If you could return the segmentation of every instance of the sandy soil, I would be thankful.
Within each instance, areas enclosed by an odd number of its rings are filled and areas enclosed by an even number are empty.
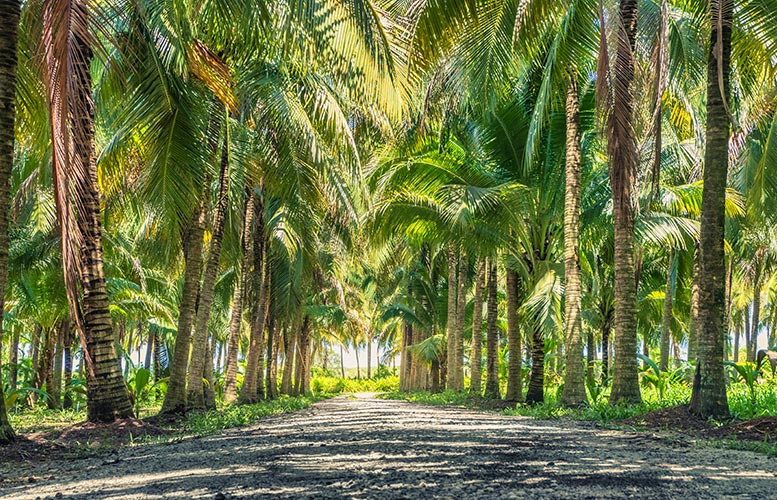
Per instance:
[[[253,498],[271,496],[285,498],[588,498],[626,497],[655,498],[775,497],[777,485],[777,460],[755,453],[699,447],[686,440],[668,439],[649,434],[602,430],[589,425],[566,422],[546,422],[462,409],[415,405],[407,402],[374,399],[370,394],[322,401],[308,410],[267,419],[252,427],[232,430],[216,436],[163,445],[127,447],[112,454],[64,462],[4,464],[0,469],[0,497],[8,499],[61,498]]]

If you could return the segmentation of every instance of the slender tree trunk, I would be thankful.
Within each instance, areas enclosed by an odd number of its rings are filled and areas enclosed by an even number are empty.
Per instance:
[[[566,368],[563,390],[560,401],[564,406],[573,407],[579,406],[587,402],[584,376],[582,332],[580,267],[579,258],[579,227],[581,186],[580,160],[581,152],[579,99],[577,87],[577,72],[573,71],[568,80],[566,107],[566,170],[565,193],[564,233],[565,286],[565,314],[564,321],[566,352]]]
[[[470,393],[479,397],[482,391],[481,387],[482,369],[482,332],[483,310],[483,303],[485,292],[485,261],[482,259],[478,259],[473,310],[472,337],[472,343],[470,360],[471,368],[471,378]]]
[[[738,363],[739,361],[739,354],[740,340],[742,333],[741,323],[737,322],[735,326],[734,348],[733,362]]]
[[[587,334],[586,344],[587,366],[587,378],[593,381],[594,373],[594,366],[596,359],[596,348],[594,336],[593,331],[589,330]]]
[[[73,363],[73,350],[77,348],[71,320],[67,315],[66,320],[68,326],[63,339],[64,345],[63,378],[64,391],[63,404],[64,409],[71,409],[73,404],[70,387],[72,381]]]
[[[401,344],[401,358],[400,381],[400,391],[408,391],[409,387],[411,366],[411,358],[412,354],[407,347],[412,344],[412,324],[408,322],[404,322],[403,327],[403,332]]]
[[[725,418],[729,416],[723,360],[724,356],[724,339],[727,329],[725,323],[725,261],[724,248],[725,202],[729,155],[730,122],[727,104],[729,100],[729,78],[733,16],[733,0],[710,1],[712,23],[710,53],[708,58],[707,113],[704,167],[704,185],[701,220],[700,297],[699,320],[698,361],[691,399],[691,411],[703,418]]]
[[[453,371],[455,377],[454,380],[453,389],[459,392],[464,391],[464,324],[466,304],[467,285],[467,273],[468,269],[466,256],[462,250],[459,256],[458,279],[458,287],[456,313],[455,344],[455,352],[453,358],[454,362]]]
[[[693,255],[693,275],[691,295],[691,310],[688,337],[688,360],[697,360],[698,335],[699,298],[700,295],[699,282],[700,276],[698,242]]]
[[[518,401],[522,400],[521,366],[522,362],[521,345],[521,338],[519,329],[517,312],[518,308],[518,275],[516,271],[508,268],[506,272],[507,325],[508,359],[507,385],[505,399],[508,401]]]
[[[284,360],[283,373],[281,383],[281,394],[291,395],[292,389],[292,379],[294,359],[295,349],[295,342],[293,330],[299,323],[295,321],[295,326],[285,331],[283,336],[284,350]]]
[[[232,301],[232,307],[229,331],[225,378],[224,401],[233,402],[237,396],[237,368],[239,353],[240,340],[242,336],[242,321],[244,296],[248,278],[248,272],[251,261],[252,251],[251,237],[250,237],[254,214],[253,190],[249,190],[245,202],[243,223],[241,230],[241,245],[242,255],[241,262],[237,270],[238,275],[235,284]]]
[[[164,347],[162,339],[160,330],[154,326],[152,335],[153,339],[154,348],[153,355],[153,360],[152,362],[153,366],[154,380],[158,382],[162,378],[162,374],[161,353]]]
[[[745,360],[749,361],[750,354],[751,338],[751,325],[750,304],[744,309],[745,337]]]
[[[662,327],[660,341],[660,354],[659,369],[667,372],[669,363],[669,352],[672,334],[671,331],[673,315],[672,311],[673,307],[673,299],[672,280],[673,270],[674,253],[672,250],[668,257],[669,261],[665,289],[665,296],[663,306]]]
[[[358,343],[354,345],[357,370],[357,379],[361,379],[360,363],[359,354],[359,348]]]
[[[264,201],[261,194],[254,199],[253,254],[253,271],[251,283],[252,301],[250,312],[250,335],[245,376],[239,399],[240,403],[254,403],[263,397],[264,384],[259,385],[260,379],[264,372],[264,328],[266,308],[266,295],[267,263],[266,255],[267,247],[264,224]],[[294,357],[289,358],[287,350],[287,362]]]
[[[365,333],[367,340],[367,380],[371,379],[371,368],[372,348],[372,340],[370,337],[368,332]]]
[[[456,250],[454,245],[450,244],[447,251],[448,253],[447,300],[447,319],[446,324],[447,332],[447,358],[446,362],[447,372],[447,388],[455,391],[456,379],[455,367],[456,365],[456,323],[457,317],[456,313],[457,301],[457,263]]]
[[[8,278],[8,226],[11,209],[11,172],[13,168],[14,138],[14,122],[16,115],[16,42],[18,37],[20,4],[18,0],[0,1],[0,346],[2,346],[3,332],[3,322],[2,313],[5,309],[5,285]],[[16,437],[8,417],[5,406],[5,396],[3,392],[3,383],[0,381],[0,445],[11,443]],[[11,363],[18,359],[18,333],[14,331],[15,347],[11,354]],[[13,371],[13,389],[16,385],[16,368],[14,364]],[[0,369],[2,369],[2,363],[0,358]]]
[[[544,359],[545,355],[544,342],[544,337],[541,329],[536,325],[533,329],[532,344],[532,366],[526,398],[526,402],[530,404],[542,403],[544,400]]]
[[[20,339],[19,327],[12,328],[12,337],[9,356],[10,369],[9,372],[9,386],[11,391],[17,390],[18,368],[18,355]]]
[[[276,369],[278,342],[276,332],[276,322],[274,317],[270,313],[270,309],[268,306],[268,329],[267,352],[266,377],[266,395],[268,399],[274,399],[278,396],[277,392]],[[268,297],[268,305],[270,300]]]
[[[64,340],[67,335],[65,330],[69,328],[69,319],[61,321],[57,330],[56,341],[54,351],[54,359],[50,378],[50,384],[47,380],[47,389],[50,397],[48,401],[49,409],[58,409],[62,408],[62,382],[63,360],[63,352]]]
[[[17,44],[20,4],[18,0],[0,1],[0,313],[4,310],[5,285],[7,280],[8,268],[9,235],[8,230],[11,199],[11,177],[13,162],[14,142],[15,104],[17,58]],[[0,383],[0,446],[15,441],[15,434],[8,419],[2,382]],[[3,330],[2,313],[0,315],[0,382],[2,379],[2,344]],[[14,350],[11,355],[12,363],[18,354]]]
[[[189,223],[182,236],[184,255],[184,280],[182,293],[179,305],[179,312],[177,333],[175,347],[170,368],[170,374],[167,393],[160,413],[184,413],[186,409],[186,384],[191,344],[191,335],[195,317],[202,257],[204,229],[204,211],[202,207]]]
[[[486,374],[486,383],[484,395],[485,399],[500,399],[500,394],[498,364],[498,339],[497,316],[498,312],[497,307],[497,268],[496,263],[492,261],[489,266],[487,310],[487,351]]]
[[[441,386],[441,371],[440,362],[437,360],[433,360],[431,366],[431,385],[430,392],[435,393],[439,393]]]
[[[155,349],[154,335],[149,327],[147,337],[147,346],[146,355],[144,361],[144,367],[147,371],[151,372],[152,366],[154,347]],[[140,338],[142,331],[142,323],[138,321],[138,334]]]
[[[748,347],[747,360],[750,362],[754,362],[758,344],[758,336],[760,325],[761,295],[761,269],[759,263],[756,266],[756,273],[754,281],[753,298],[753,308],[751,332],[751,341]],[[725,330],[727,333],[727,328]]]
[[[208,344],[208,327],[216,280],[218,274],[221,249],[229,197],[229,135],[227,131],[224,138],[221,157],[219,183],[216,205],[214,209],[211,236],[207,262],[203,276],[196,313],[194,332],[192,338],[192,352],[188,377],[187,407],[193,409],[215,408],[215,400],[213,405],[206,404],[204,379],[209,381],[208,387],[213,391],[213,374],[210,368],[206,374],[205,369],[208,364],[212,365],[212,352]]]
[[[610,366],[609,362],[610,358],[610,348],[611,318],[608,312],[602,330],[602,381],[603,385],[607,385],[609,382]]]
[[[634,55],[637,23],[637,0],[620,0],[619,19],[616,23],[618,31],[614,68],[611,78],[613,87],[613,108],[608,119],[608,144],[613,202],[614,235],[615,305],[615,363],[610,403],[640,403],[641,397],[638,380],[636,322],[636,285],[634,250],[634,218],[636,199],[636,179],[638,157],[636,135],[634,129],[634,106],[633,83],[635,71]]]
[[[341,376],[344,380],[345,378],[344,361],[344,357],[343,346],[344,345],[340,344],[340,360]]]
[[[299,384],[296,392],[300,395],[304,395],[310,393],[310,367],[311,351],[310,322],[309,317],[307,315],[303,321],[303,325],[300,332],[299,345],[299,356],[296,368],[299,379]]]

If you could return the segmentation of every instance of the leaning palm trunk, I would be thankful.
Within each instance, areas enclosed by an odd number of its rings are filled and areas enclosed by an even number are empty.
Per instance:
[[[581,285],[579,254],[580,182],[580,124],[579,101],[577,86],[577,74],[575,70],[569,77],[566,104],[566,170],[565,193],[564,233],[565,286],[565,315],[564,320],[566,355],[566,368],[561,403],[566,406],[578,406],[586,403],[583,358],[581,303]],[[589,355],[592,350],[589,344]]]
[[[246,198],[243,222],[241,232],[241,245],[242,257],[233,295],[231,316],[227,350],[227,359],[225,372],[224,395],[224,401],[233,402],[237,395],[237,365],[242,327],[242,320],[244,295],[248,277],[248,272],[252,248],[250,235],[253,224],[254,205],[253,200],[253,190],[249,190]]]
[[[178,327],[174,352],[170,370],[168,389],[161,411],[163,413],[182,413],[186,411],[186,377],[191,345],[191,333],[195,316],[195,311],[199,287],[199,279],[202,256],[204,229],[204,211],[200,209],[187,226],[182,235],[184,260],[184,282],[179,307]]]
[[[448,275],[447,286],[448,290],[447,303],[447,355],[446,364],[448,375],[447,388],[455,391],[456,377],[455,369],[456,363],[456,333],[457,283],[457,262],[455,246],[452,243],[448,248]]]
[[[481,396],[482,362],[482,330],[483,302],[485,291],[485,260],[479,260],[477,266],[477,272],[475,284],[475,291],[473,309],[472,332],[472,343],[470,359],[471,371],[471,378],[470,393],[477,396]]]
[[[252,305],[250,311],[250,337],[247,355],[247,362],[245,375],[238,402],[245,404],[254,403],[263,397],[264,387],[263,381],[264,365],[264,328],[267,296],[266,289],[266,252],[267,246],[264,233],[264,221],[263,217],[264,207],[261,195],[254,198],[253,239],[253,271],[251,283],[252,293]]]
[[[638,158],[636,138],[633,124],[634,112],[633,82],[635,72],[634,55],[637,21],[637,0],[620,0],[618,30],[614,69],[611,79],[613,88],[612,95],[612,105],[607,124],[610,172],[613,202],[614,235],[614,265],[615,277],[614,294],[615,316],[615,356],[613,380],[610,402],[616,404],[621,402],[636,403],[641,402],[636,357],[637,347],[636,294],[637,290],[635,272],[634,245],[634,227],[636,174]]]
[[[14,148],[15,96],[15,89],[17,62],[17,44],[20,4],[17,0],[0,1],[0,313],[4,310],[5,285],[7,280],[8,266],[9,236],[8,236],[11,178]],[[14,441],[15,435],[8,419],[3,391],[2,374],[0,372],[0,446]],[[0,314],[0,342],[2,339],[2,314]]]
[[[206,374],[205,368],[208,364],[212,365],[212,355],[208,342],[208,326],[218,270],[228,202],[229,186],[229,134],[226,133],[222,149],[218,195],[213,217],[212,232],[207,262],[201,285],[192,340],[192,352],[188,377],[187,407],[191,409],[202,409],[206,408],[205,389],[202,380],[211,380],[213,376],[212,366]],[[207,362],[207,357],[211,355],[211,363]],[[207,385],[212,389],[212,382]]]
[[[489,267],[487,309],[487,352],[486,375],[486,384],[484,393],[484,397],[490,399],[500,399],[500,391],[498,375],[498,341],[497,316],[498,312],[497,307],[497,267],[495,262],[490,262]]]
[[[508,268],[506,272],[507,323],[508,357],[507,387],[505,399],[509,401],[520,401],[522,397],[521,368],[522,368],[521,340],[517,314],[518,304],[518,275],[516,271]]]
[[[700,290],[698,348],[698,360],[691,401],[691,411],[703,418],[723,418],[729,416],[724,371],[724,337],[727,331],[725,320],[725,277],[726,273],[724,249],[725,203],[729,156],[730,121],[728,108],[732,26],[733,22],[733,0],[710,1],[712,25],[710,50],[708,58],[707,113],[704,167],[704,187],[702,203],[700,246]]]
[[[80,334],[86,365],[87,391],[87,417],[89,421],[111,421],[117,418],[131,417],[133,413],[128,390],[119,368],[108,301],[107,287],[104,274],[101,236],[100,205],[94,144],[94,108],[90,67],[92,56],[89,28],[92,6],[80,1],[66,2],[53,1],[44,3],[43,45],[46,59],[48,99],[52,137],[55,195],[61,238],[64,277],[69,305]]]

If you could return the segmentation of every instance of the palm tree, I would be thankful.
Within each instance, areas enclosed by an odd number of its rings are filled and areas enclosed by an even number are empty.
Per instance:
[[[14,131],[17,55],[17,44],[20,10],[20,2],[13,0],[0,2],[0,316],[4,310],[5,287],[8,271],[9,224],[11,196],[10,190],[11,176],[14,158]],[[0,381],[0,446],[14,441],[15,435],[7,416],[2,384]],[[0,338],[2,338],[3,324],[2,317],[0,317]]]
[[[704,161],[704,188],[701,219],[700,258],[700,292],[699,303],[698,360],[691,401],[691,411],[703,418],[726,418],[729,414],[723,366],[726,307],[726,271],[724,249],[725,209],[729,158],[730,118],[730,74],[731,40],[734,0],[710,1],[712,25],[707,71],[706,135]]]
[[[93,421],[109,421],[132,416],[133,412],[126,384],[118,368],[103,265],[102,232],[94,139],[95,129],[90,65],[93,57],[91,45],[93,38],[90,26],[96,14],[90,10],[95,6],[85,2],[61,2],[46,2],[43,13],[43,42],[46,58],[48,100],[52,135],[55,191],[60,229],[66,289],[72,314],[82,336],[87,369],[88,420]]]
[[[569,78],[566,103],[566,185],[564,228],[565,291],[564,295],[565,307],[565,331],[566,367],[563,390],[560,402],[567,406],[577,406],[586,402],[586,395],[582,357],[583,352],[582,333],[579,239],[580,199],[580,132],[579,99],[577,89],[577,75],[573,71]]]
[[[635,403],[641,402],[636,359],[637,342],[636,299],[637,288],[635,272],[634,247],[634,231],[638,153],[634,123],[634,96],[635,50],[637,27],[637,0],[620,0],[616,22],[617,39],[612,73],[607,67],[607,56],[600,54],[600,66],[607,69],[599,72],[600,81],[604,81],[609,77],[611,87],[611,107],[608,111],[607,130],[611,183],[613,200],[615,293],[614,297],[615,309],[614,333],[615,347],[615,366],[610,401],[613,405],[622,402]],[[606,42],[603,42],[603,52],[606,53]]]

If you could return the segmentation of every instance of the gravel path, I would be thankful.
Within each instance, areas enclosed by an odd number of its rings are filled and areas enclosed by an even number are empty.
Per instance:
[[[699,447],[646,434],[599,430],[589,425],[566,422],[547,422],[475,411],[379,400],[368,394],[327,400],[316,404],[310,409],[267,419],[250,428],[235,429],[216,436],[181,441],[174,444],[125,448],[111,455],[43,465],[6,464],[1,468],[0,497],[8,499],[63,498],[254,498],[270,496],[285,498],[580,498],[635,497],[646,498],[777,497],[777,460],[753,453]]]

